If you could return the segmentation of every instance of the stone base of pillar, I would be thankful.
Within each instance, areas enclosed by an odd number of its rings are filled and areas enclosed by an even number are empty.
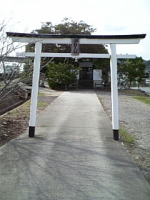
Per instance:
[[[113,130],[113,139],[117,141],[119,140],[119,131],[117,130]]]
[[[29,126],[29,137],[34,137],[35,135],[35,127]]]

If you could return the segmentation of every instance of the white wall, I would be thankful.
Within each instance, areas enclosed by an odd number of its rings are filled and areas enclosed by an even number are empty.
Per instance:
[[[101,81],[102,79],[102,70],[96,69],[94,69],[93,72],[93,80],[96,81]]]
[[[78,69],[78,74],[76,75],[77,79],[78,81],[79,79],[79,75],[80,71]]]

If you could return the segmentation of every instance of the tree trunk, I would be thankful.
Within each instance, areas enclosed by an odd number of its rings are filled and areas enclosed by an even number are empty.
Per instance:
[[[65,90],[67,90],[67,84],[65,84]]]
[[[140,86],[140,82],[138,82],[138,90]]]
[[[3,77],[4,83],[6,86],[7,82],[6,79],[7,81],[6,74],[6,70],[4,62],[2,62],[3,72]]]
[[[128,89],[132,88],[131,87],[131,82],[133,81],[129,81],[129,85]]]

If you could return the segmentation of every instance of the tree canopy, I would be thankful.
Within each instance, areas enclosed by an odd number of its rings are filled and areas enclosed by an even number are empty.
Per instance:
[[[80,34],[89,35],[97,30],[91,27],[93,26],[89,25],[83,21],[76,22],[72,20],[69,18],[64,18],[61,23],[54,25],[53,26],[52,22],[46,22],[42,23],[42,25],[40,29],[37,29],[33,31],[33,33],[44,34],[74,34],[72,35]]]
[[[76,22],[68,18],[64,18],[59,24],[53,24],[52,22],[48,22],[42,23],[42,25],[40,29],[33,30],[32,33],[41,34],[59,34],[86,35],[90,35],[97,30],[83,21]],[[43,44],[42,47],[42,52],[65,53],[70,53],[71,51],[71,44]],[[100,44],[96,45],[86,45],[82,44],[81,46],[80,44],[80,52],[83,53],[108,53],[108,52],[104,45]],[[54,61],[56,65],[62,63],[67,60],[68,63],[75,65],[78,67],[77,63],[75,63],[73,58],[53,58],[53,62]],[[28,44],[26,47],[26,51],[29,51],[34,52],[34,44]],[[45,64],[50,61],[51,58],[42,58],[41,61],[41,65],[43,66],[47,65]],[[96,61],[96,59],[88,59],[89,60],[96,62],[96,67],[98,67],[100,64],[102,68],[102,64],[106,62],[97,62]],[[42,70],[42,72],[46,72],[48,68],[44,67]],[[85,59],[80,59],[80,61],[85,60],[87,60]]]
[[[129,89],[131,87],[131,83],[134,81],[137,81],[138,83],[138,88],[142,80],[143,77],[144,79],[145,71],[145,66],[146,66],[143,59],[140,57],[138,57],[134,59],[128,59],[124,61],[120,61],[118,67],[118,72],[120,76],[120,79],[124,80],[128,85]]]
[[[63,34],[82,35],[91,35],[96,29],[86,23],[82,21],[76,22],[68,18],[64,18],[61,23],[53,25],[52,22],[48,22],[42,23],[42,25],[40,29],[33,30],[32,33],[41,34]],[[63,53],[70,53],[71,51],[71,45],[69,44],[43,44],[43,48],[42,51],[44,52]],[[80,44],[80,52],[83,53],[108,53],[107,50],[104,45],[98,44],[100,45],[86,45],[82,44],[81,46]],[[32,44],[28,44],[26,49],[28,50],[26,51],[34,51],[34,45]]]

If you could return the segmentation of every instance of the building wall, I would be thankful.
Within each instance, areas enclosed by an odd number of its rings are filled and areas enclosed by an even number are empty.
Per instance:
[[[98,69],[94,69],[93,72],[93,87],[95,88],[96,87],[100,87],[102,83],[102,70]]]

